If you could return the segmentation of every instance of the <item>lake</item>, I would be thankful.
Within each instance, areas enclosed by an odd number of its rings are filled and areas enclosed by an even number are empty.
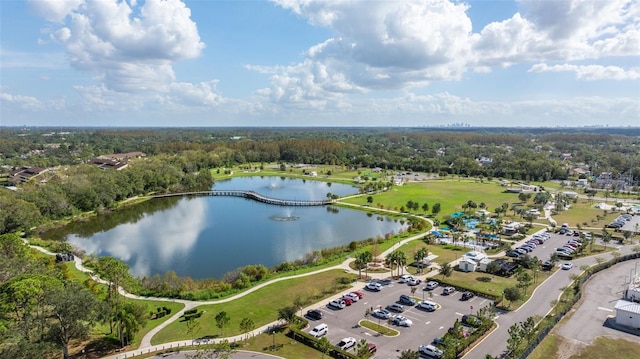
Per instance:
[[[408,227],[396,221],[354,210],[327,206],[305,207],[289,207],[269,205],[244,198],[203,196],[189,197],[158,198],[83,222],[74,223],[62,229],[47,233],[42,237],[54,239],[65,239],[74,246],[90,254],[107,255],[121,259],[129,265],[134,276],[151,276],[172,270],[181,276],[190,276],[195,279],[216,278],[245,265],[260,264],[271,267],[284,261],[293,261],[312,251],[347,244],[355,240],[383,237],[388,233],[397,233]],[[325,200],[328,192],[342,196],[358,193],[357,188],[347,185],[315,181],[274,177],[245,177],[215,183],[213,190],[251,190],[272,198],[300,200]]]

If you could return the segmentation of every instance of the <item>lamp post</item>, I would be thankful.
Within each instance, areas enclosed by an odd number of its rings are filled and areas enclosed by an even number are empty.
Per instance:
[[[276,334],[275,326],[272,331],[272,351],[275,351],[275,332]]]

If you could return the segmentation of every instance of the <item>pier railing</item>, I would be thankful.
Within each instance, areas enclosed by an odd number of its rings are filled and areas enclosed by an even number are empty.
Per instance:
[[[158,195],[154,195],[155,198],[196,195],[223,196],[241,197],[272,205],[289,206],[321,206],[333,203],[333,200],[292,200],[271,198],[260,194],[254,191],[236,190],[211,190],[209,191],[200,191],[176,193]]]

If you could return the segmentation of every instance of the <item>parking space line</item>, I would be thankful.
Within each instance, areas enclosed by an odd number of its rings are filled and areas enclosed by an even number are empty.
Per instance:
[[[613,309],[601,307],[598,307],[599,310],[605,310],[603,311],[613,312]]]
[[[425,324],[427,325],[431,323],[431,321],[427,321]]]
[[[454,313],[459,316],[463,316],[464,314],[457,312]]]

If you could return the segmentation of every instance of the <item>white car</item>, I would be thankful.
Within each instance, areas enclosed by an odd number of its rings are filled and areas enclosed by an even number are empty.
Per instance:
[[[439,283],[435,281],[430,281],[426,283],[425,290],[432,290],[439,286]]]
[[[355,338],[351,337],[345,337],[347,338],[343,338],[336,346],[342,350],[347,350],[355,346],[356,344],[356,342]]]
[[[574,265],[570,262],[567,262],[563,263],[561,268],[564,270],[570,270],[573,266]]]
[[[399,282],[401,283],[405,283],[414,278],[413,276],[409,274],[406,274],[401,276]]]
[[[342,309],[346,307],[346,304],[344,300],[340,299],[333,299],[335,300],[331,300],[328,304],[330,306],[338,309]]]
[[[435,311],[437,308],[437,304],[433,302],[429,301],[422,301],[418,303],[417,308],[422,309],[429,311]]]
[[[421,279],[411,277],[407,282],[408,285],[410,286],[414,286],[418,285],[422,282]]]
[[[429,344],[430,345],[420,345],[419,348],[419,353],[423,355],[425,355],[432,358],[442,358],[444,354],[443,351],[433,345]]]
[[[366,289],[373,291],[379,291],[383,288],[382,287],[379,283],[375,282],[370,282],[366,284]]]
[[[384,309],[376,309],[371,313],[372,315],[373,316],[380,319],[388,319],[391,315],[389,311]]]
[[[346,297],[350,299],[354,302],[357,302],[360,298],[357,294],[353,293],[346,293],[348,294],[344,294],[343,297]]]
[[[405,327],[409,327],[412,325],[412,321],[409,319],[405,317],[400,315],[395,315],[392,320],[392,324]]]

